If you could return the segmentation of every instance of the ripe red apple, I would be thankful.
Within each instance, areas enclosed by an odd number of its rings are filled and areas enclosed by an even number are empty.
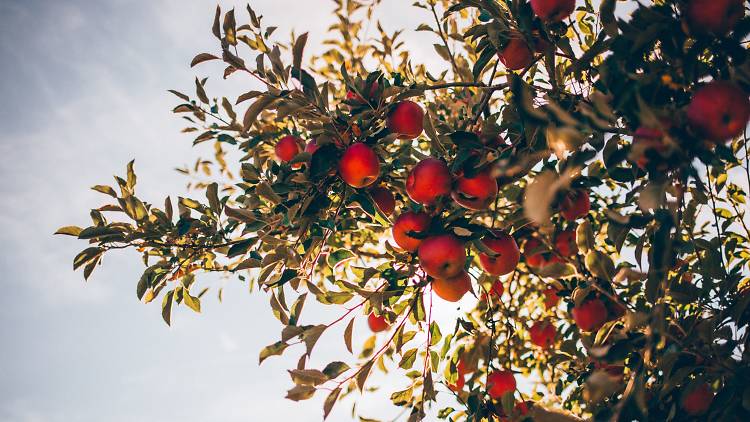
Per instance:
[[[579,218],[587,215],[590,210],[590,200],[587,192],[583,190],[574,190],[569,193],[560,204],[560,213],[567,221],[573,221]]]
[[[571,15],[575,9],[576,0],[531,0],[531,7],[534,13],[542,20],[546,22],[559,22]]]
[[[395,221],[392,230],[392,235],[397,245],[401,248],[409,252],[416,252],[423,240],[408,235],[410,232],[421,233],[427,230],[430,226],[431,218],[428,214],[422,213],[417,213],[409,211],[401,214]]]
[[[550,322],[546,320],[535,322],[529,330],[530,339],[533,344],[541,348],[546,349],[550,348],[554,343],[557,332],[555,326]]]
[[[740,135],[745,129],[750,118],[750,102],[747,95],[742,88],[730,82],[722,81],[713,81],[702,87],[695,92],[687,109],[688,122],[699,134],[716,142],[724,141]]]
[[[603,302],[600,299],[596,298],[584,302],[581,304],[573,308],[572,313],[573,319],[581,330],[586,332],[597,331],[606,322],[608,314],[607,309]]]
[[[492,275],[498,276],[507,274],[514,271],[520,259],[520,252],[514,238],[508,234],[502,231],[497,230],[492,232],[483,238],[482,243],[499,256],[491,256],[485,253],[479,253],[480,264],[484,271]]]
[[[714,394],[707,383],[702,383],[690,389],[685,395],[684,393],[681,404],[684,411],[692,416],[700,415],[706,412],[710,407],[714,398]]]
[[[510,39],[501,52],[498,53],[499,59],[508,70],[520,70],[529,66],[533,61],[533,54],[526,41],[522,38],[520,34],[512,34]]]
[[[385,330],[389,328],[389,324],[383,315],[378,316],[371,312],[368,317],[368,326],[372,332],[380,332]]]
[[[560,257],[547,250],[542,250],[543,243],[535,237],[532,237],[525,242],[524,247],[524,254],[526,262],[530,267],[542,268],[557,262],[562,263],[563,261]]]
[[[448,166],[441,160],[434,158],[426,158],[413,167],[408,176],[406,182],[406,190],[409,197],[415,202],[427,205],[433,204],[440,197],[450,193],[452,180]]]
[[[487,378],[487,386],[489,395],[494,399],[498,399],[507,393],[511,393],[515,391],[516,387],[516,381],[512,372],[507,370],[496,370],[489,374]]]
[[[635,131],[633,138],[633,143],[631,149],[631,160],[634,161],[639,168],[643,169],[647,168],[649,159],[648,155],[649,151],[655,151],[658,153],[663,153],[667,151],[667,146],[664,141],[664,134],[661,129],[642,126]]]
[[[434,279],[432,282],[432,290],[441,298],[449,302],[458,302],[471,288],[471,279],[469,275],[466,271],[462,271],[457,276],[446,279]]]
[[[480,210],[487,209],[495,199],[498,193],[498,187],[496,179],[492,177],[489,170],[485,170],[470,178],[462,176],[457,179],[455,187],[451,194],[452,198],[460,205],[471,210]]]
[[[575,255],[578,253],[578,249],[576,241],[576,231],[573,229],[568,229],[557,234],[555,241],[555,248],[559,254],[565,257],[570,257]]]
[[[370,193],[376,205],[385,215],[390,216],[394,212],[395,208],[395,199],[391,191],[381,186],[370,189]]]
[[[406,100],[399,103],[394,107],[388,116],[387,121],[387,126],[391,133],[398,134],[399,139],[413,139],[419,136],[423,130],[423,125],[424,113],[421,107],[417,104],[411,101]]]
[[[733,29],[738,22],[744,15],[744,0],[688,0],[686,14],[688,23],[693,31],[700,33],[712,33],[718,35],[724,35]]]
[[[457,276],[463,271],[466,260],[465,244],[455,236],[450,234],[442,234],[444,235],[433,236],[423,240],[418,249],[418,254],[420,265],[428,275],[438,279],[450,279]]]
[[[380,169],[379,159],[376,153],[369,147],[362,143],[356,143],[347,148],[339,162],[338,168],[341,178],[349,185],[356,188],[361,188],[370,185],[376,181],[379,175]]]
[[[304,151],[312,155],[316,152],[319,147],[315,139],[314,139],[310,141],[305,145]]]
[[[299,138],[294,136],[288,135],[283,137],[279,140],[275,146],[275,154],[280,161],[285,162],[291,161],[295,156],[301,152],[301,146],[304,142]]]
[[[544,299],[545,308],[548,310],[554,308],[559,302],[560,298],[558,295],[558,288],[550,287],[542,291],[545,298]]]

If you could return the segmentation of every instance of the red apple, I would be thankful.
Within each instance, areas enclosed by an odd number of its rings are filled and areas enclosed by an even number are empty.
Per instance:
[[[398,134],[399,139],[413,139],[419,136],[423,130],[423,125],[424,113],[421,107],[417,104],[411,101],[406,100],[399,103],[394,107],[388,116],[387,121],[387,126],[391,133]]]
[[[744,0],[688,0],[687,4],[686,15],[689,26],[694,31],[700,33],[712,33],[718,35],[724,35],[733,29],[738,22],[745,14],[744,5]]]
[[[512,34],[510,39],[501,52],[498,53],[499,59],[508,70],[520,70],[529,66],[533,61],[533,54],[526,41],[522,38],[520,34]]]
[[[450,279],[459,275],[464,269],[464,265],[466,261],[466,253],[464,243],[455,236],[450,234],[442,234],[444,235],[433,236],[423,240],[418,249],[418,253],[420,265],[428,275],[438,279]]]
[[[487,378],[487,387],[489,395],[494,399],[500,398],[507,393],[511,393],[515,391],[516,387],[516,381],[512,372],[507,370],[497,370],[489,374]]]
[[[541,348],[546,349],[550,348],[554,343],[557,332],[555,326],[550,322],[546,320],[535,322],[529,330],[530,339],[533,344]]]
[[[655,151],[658,153],[663,153],[667,151],[667,146],[664,141],[664,134],[661,129],[640,126],[635,132],[633,138],[633,143],[631,149],[631,160],[635,162],[638,167],[642,169],[646,169],[648,165],[648,155],[649,151]]]
[[[574,12],[576,0],[531,0],[531,7],[534,13],[542,20],[546,22],[558,22],[566,18]]]
[[[389,216],[394,212],[395,208],[395,199],[391,191],[383,187],[380,186],[370,189],[370,194],[378,208],[386,215]]]
[[[488,248],[499,255],[491,256],[485,253],[479,253],[480,264],[484,271],[492,275],[498,276],[507,274],[514,271],[520,259],[520,252],[514,238],[508,234],[502,231],[496,230],[484,237],[482,243]]]
[[[455,187],[451,194],[452,198],[460,205],[471,210],[480,210],[487,209],[495,199],[498,193],[498,187],[496,179],[492,177],[489,170],[485,170],[470,178],[462,176],[457,179]]]
[[[574,221],[579,218],[587,215],[590,210],[590,200],[587,192],[583,190],[573,190],[563,200],[560,205],[560,213],[567,221]]]
[[[379,175],[380,169],[379,159],[376,153],[369,147],[362,143],[356,143],[347,148],[339,162],[338,168],[341,178],[349,185],[356,188],[361,188],[370,185],[376,181]]]
[[[304,152],[311,154],[311,155],[315,153],[319,147],[315,139],[314,139],[310,141],[305,145]]]
[[[378,316],[371,312],[368,317],[368,325],[371,331],[376,332],[380,332],[385,330],[389,328],[389,324],[388,323],[383,315]]]
[[[692,416],[700,415],[706,412],[710,407],[714,398],[714,394],[706,383],[701,383],[691,389],[685,394],[683,396],[681,404],[684,411]]]
[[[466,271],[462,271],[457,276],[447,279],[434,279],[432,282],[432,290],[441,298],[449,302],[458,302],[471,288],[471,279],[469,275]]]
[[[570,229],[558,233],[555,239],[555,247],[557,251],[561,256],[568,257],[572,257],[578,253],[578,249],[576,241],[576,230]]]
[[[279,140],[275,146],[275,153],[278,159],[283,162],[288,162],[292,160],[295,156],[301,152],[301,145],[305,142],[298,138],[294,136],[288,135],[283,137]]]
[[[608,315],[607,309],[603,302],[600,299],[596,298],[584,302],[581,304],[573,308],[572,313],[573,318],[578,326],[582,331],[589,332],[598,330],[606,322]]]
[[[550,287],[542,291],[545,298],[544,299],[545,308],[548,310],[556,307],[559,302],[560,298],[558,295],[558,288]]]
[[[392,233],[394,240],[399,247],[410,252],[416,252],[423,240],[409,235],[410,232],[421,233],[427,230],[430,226],[431,218],[428,214],[422,213],[417,213],[409,211],[402,214],[395,220],[394,225],[392,229]]]
[[[539,239],[532,237],[525,242],[524,247],[524,254],[526,262],[530,267],[542,268],[557,262],[562,263],[563,261],[560,257],[547,250],[542,250],[543,243]]]
[[[409,197],[415,202],[427,205],[433,204],[440,197],[450,193],[452,180],[448,166],[441,160],[434,158],[426,158],[413,167],[408,176],[406,182],[406,190]]]
[[[750,102],[747,95],[742,88],[730,82],[722,81],[713,81],[702,87],[696,91],[687,109],[687,116],[689,124],[701,135],[715,142],[721,142],[735,137],[743,133],[750,118]]]

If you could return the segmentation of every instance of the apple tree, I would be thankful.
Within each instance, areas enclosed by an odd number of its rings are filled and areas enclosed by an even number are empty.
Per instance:
[[[406,389],[390,392],[393,404],[404,408],[409,420],[425,419],[428,411],[442,419],[475,421],[522,420],[750,420],[750,234],[746,200],[750,174],[746,127],[750,117],[747,2],[740,0],[575,1],[571,0],[418,0],[409,8],[432,19],[408,29],[429,33],[443,68],[430,68],[412,61],[399,31],[388,33],[372,15],[380,0],[338,0],[321,55],[304,59],[308,33],[284,39],[252,9],[216,11],[212,27],[216,49],[196,55],[191,64],[223,61],[224,77],[250,81],[257,89],[218,98],[207,94],[207,79],[196,79],[194,94],[171,91],[179,100],[173,111],[185,120],[194,144],[213,144],[214,155],[185,170],[196,197],[167,197],[162,206],[137,197],[133,162],[113,186],[93,186],[109,200],[91,212],[91,226],[64,226],[56,233],[75,236],[89,244],[73,261],[87,279],[110,251],[129,247],[141,253],[145,269],[135,286],[138,300],[160,303],[167,325],[181,305],[197,312],[208,288],[199,275],[219,271],[269,297],[271,311],[281,323],[280,340],[260,350],[260,361],[279,354],[300,356],[287,397],[296,401],[325,394],[323,417],[346,395],[367,394],[368,376],[376,370],[404,377]],[[309,364],[317,342],[334,325],[345,327],[340,359],[318,368]],[[447,327],[433,321],[433,303],[461,301],[471,309]],[[313,321],[302,312],[307,301],[335,308],[339,317],[332,321]],[[373,335],[361,345],[352,344],[352,326],[356,318],[366,319]],[[520,379],[533,383],[532,394],[519,392]]]

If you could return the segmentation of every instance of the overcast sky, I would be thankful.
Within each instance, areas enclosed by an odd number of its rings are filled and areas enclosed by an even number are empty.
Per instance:
[[[88,225],[88,209],[102,205],[103,197],[88,187],[112,181],[112,174],[122,174],[126,162],[135,158],[140,197],[159,204],[166,194],[185,194],[185,180],[172,169],[192,162],[202,151],[190,148],[191,138],[178,133],[183,125],[170,111],[177,100],[165,91],[171,88],[191,93],[194,76],[209,76],[210,93],[232,97],[258,86],[246,76],[222,82],[220,66],[210,64],[191,70],[187,64],[196,53],[218,49],[210,30],[215,2],[197,0],[0,0],[0,171],[1,267],[0,290],[0,422],[199,421],[321,420],[323,394],[307,402],[293,403],[282,398],[292,385],[284,369],[294,367],[300,352],[293,349],[285,358],[271,358],[258,368],[258,350],[279,339],[280,325],[271,315],[266,294],[248,294],[236,280],[227,281],[223,305],[216,302],[214,293],[206,297],[200,317],[183,308],[175,310],[171,329],[161,322],[159,304],[143,305],[135,297],[135,285],[143,268],[136,254],[122,252],[109,255],[87,284],[72,268],[72,257],[85,246],[80,240],[51,235],[60,225]],[[334,4],[327,0],[255,0],[251,4],[284,39],[293,26],[299,32],[310,31],[309,48],[318,50]],[[429,34],[413,32],[424,13],[402,0],[386,0],[379,11],[388,30],[407,27],[406,40],[416,62],[436,61]],[[382,393],[360,402],[361,415],[393,420],[399,413]],[[313,360],[319,364],[347,356],[338,332],[323,336]],[[310,322],[328,321],[330,317],[308,305],[304,316]],[[337,406],[330,420],[351,420],[349,403]],[[355,327],[355,340],[364,340],[364,321]],[[224,282],[204,276],[201,282],[214,287]],[[244,2],[237,2],[239,20],[245,18]],[[386,392],[405,387],[397,382],[387,385]],[[448,317],[456,309],[445,307],[441,313]]]

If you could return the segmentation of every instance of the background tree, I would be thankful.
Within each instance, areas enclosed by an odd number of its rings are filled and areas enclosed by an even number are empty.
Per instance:
[[[216,155],[183,171],[206,199],[167,198],[162,209],[136,197],[133,162],[113,186],[94,186],[113,200],[91,212],[91,227],[66,226],[57,231],[91,243],[73,261],[87,279],[110,249],[136,248],[147,266],[137,285],[137,297],[147,303],[159,298],[168,325],[176,304],[198,311],[205,292],[195,275],[216,271],[241,280],[269,295],[271,310],[283,325],[280,340],[260,351],[260,360],[284,353],[301,353],[287,398],[301,400],[325,393],[324,416],[341,397],[365,389],[370,372],[403,368],[410,387],[391,393],[393,403],[408,410],[410,420],[422,419],[428,406],[439,406],[439,417],[454,420],[571,420],[591,416],[596,420],[747,420],[750,416],[748,325],[750,245],[743,183],[750,184],[750,167],[744,131],[750,116],[746,5],[742,0],[659,1],[647,6],[636,2],[549,0],[507,0],[417,1],[413,6],[430,11],[435,20],[416,27],[435,34],[435,52],[447,62],[444,70],[411,63],[397,32],[388,35],[370,14],[380,1],[337,0],[327,51],[302,66],[307,33],[283,43],[248,5],[248,23],[238,24],[235,12],[216,10],[212,31],[219,43],[215,52],[198,54],[190,65],[218,59],[226,63],[225,79],[240,71],[262,82],[265,90],[242,93],[235,101],[207,96],[205,79],[196,79],[195,97],[172,91],[182,102],[173,109],[190,123],[183,132],[197,132],[194,143],[213,142]],[[352,353],[352,325],[355,317],[366,318],[374,334],[363,344],[358,358],[332,362],[321,368],[308,367],[309,357],[328,327],[345,324],[344,345]],[[470,294],[477,304],[448,330],[432,321],[433,301],[457,301]],[[309,321],[301,316],[306,301],[313,299],[341,310],[335,321]],[[518,374],[538,383],[532,397],[516,391]],[[459,406],[447,408],[438,391],[451,392]],[[374,24],[380,34],[374,39],[364,36],[365,28]],[[234,110],[240,103],[245,110],[241,119]]]

